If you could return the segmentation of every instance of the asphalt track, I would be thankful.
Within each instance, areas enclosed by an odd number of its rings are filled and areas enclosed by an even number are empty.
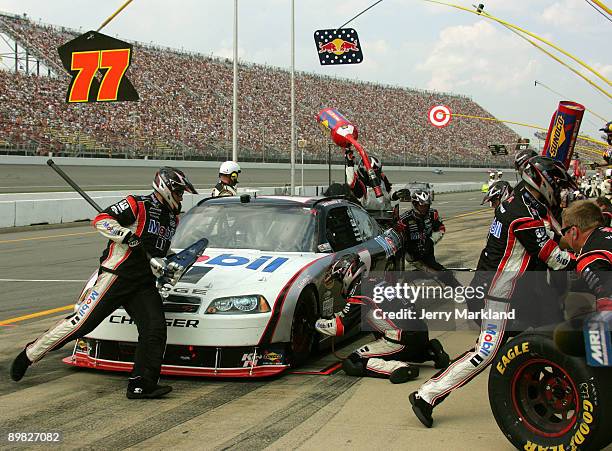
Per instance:
[[[341,372],[328,376],[287,374],[273,379],[248,381],[177,378],[169,380],[175,390],[167,399],[145,402],[133,402],[124,398],[125,375],[71,368],[60,361],[72,351],[70,345],[49,356],[31,368],[22,382],[14,383],[6,376],[11,360],[25,344],[61,318],[80,290],[83,282],[96,267],[103,241],[88,226],[0,234],[0,333],[3,345],[0,350],[0,447],[6,450],[29,447],[7,442],[8,432],[62,432],[58,449],[265,449],[444,449],[469,450],[512,449],[493,421],[486,394],[486,375],[481,376],[447,400],[435,413],[436,428],[426,430],[412,414],[407,397],[435,369],[423,365],[419,380],[396,386],[382,379],[348,377]],[[491,217],[491,211],[480,206],[481,193],[439,195],[435,204],[446,219],[448,233],[436,249],[440,261],[450,266],[474,266],[483,243]],[[452,357],[471,347],[476,335],[474,331],[436,333]],[[315,363],[336,359],[328,354],[315,357]],[[358,344],[354,343],[338,352],[345,356]]]
[[[128,168],[120,167],[69,166],[64,169],[85,191],[106,190],[112,191],[149,188],[155,171],[151,168],[143,167]],[[0,165],[0,193],[67,191],[67,186],[63,180],[47,166],[13,165]],[[487,173],[485,169],[480,172],[445,171],[441,176],[429,171],[398,171],[390,167],[384,169],[391,182],[401,184],[417,180],[430,182],[487,181]],[[241,186],[283,186],[290,183],[290,172],[266,168],[262,164],[262,168],[245,170],[240,175]],[[184,170],[197,189],[211,189],[217,181],[217,171],[209,168],[188,168]],[[324,169],[304,169],[305,185],[326,185],[328,181],[328,171]],[[344,170],[340,168],[332,168],[332,181],[344,183]],[[296,172],[296,184],[301,185],[301,171],[298,165]]]

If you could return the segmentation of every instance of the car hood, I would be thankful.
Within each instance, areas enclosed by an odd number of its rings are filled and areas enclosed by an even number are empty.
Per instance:
[[[272,252],[247,249],[223,249],[211,248],[206,250],[204,254],[183,277],[177,286],[192,287],[205,290],[209,294],[221,292],[224,296],[246,294],[263,294],[272,290],[277,292],[299,271],[311,262],[328,254],[289,252]]]

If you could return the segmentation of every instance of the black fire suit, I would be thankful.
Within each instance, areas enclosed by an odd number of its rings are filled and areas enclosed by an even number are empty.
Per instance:
[[[588,237],[577,258],[577,271],[588,287],[590,292],[595,295],[597,299],[612,298],[612,235],[612,227],[601,227],[592,231]]]
[[[152,194],[147,196],[129,196],[106,209],[93,220],[94,227],[109,240],[100,260],[100,266],[94,284],[83,292],[74,312],[62,320],[25,348],[28,359],[33,362],[40,360],[47,353],[89,333],[117,308],[123,306],[137,325],[139,339],[132,376],[138,376],[156,382],[159,376],[166,340],[166,327],[161,297],[156,287],[156,281],[149,264],[149,257],[165,257],[178,224],[178,217]],[[140,237],[141,244],[134,247],[128,245],[128,238]]]
[[[445,370],[440,372],[420,387],[418,393],[425,401],[434,406],[440,402],[454,390],[466,384],[482,371],[491,363],[507,335],[507,327],[508,317],[517,286],[526,273],[538,267],[540,260],[553,270],[569,269],[575,262],[571,254],[559,248],[556,242],[548,236],[543,219],[538,212],[544,207],[526,188],[522,188],[495,210],[495,217],[490,227],[486,246],[479,259],[477,276],[481,284],[487,287],[487,293],[485,297],[485,310],[490,316],[482,320],[481,331],[475,347],[458,358]],[[544,300],[537,296],[531,296],[530,301],[536,305]]]
[[[413,209],[400,216],[396,229],[402,237],[407,260],[420,270],[433,272],[434,276],[442,282],[447,285],[455,287],[461,285],[454,276],[451,271],[447,271],[445,267],[436,261],[434,247],[443,237],[446,230],[437,210],[431,208],[425,216],[421,216],[417,211]]]

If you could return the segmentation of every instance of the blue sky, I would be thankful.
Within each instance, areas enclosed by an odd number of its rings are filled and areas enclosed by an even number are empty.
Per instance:
[[[338,67],[320,67],[313,39],[314,30],[338,26],[375,1],[354,0],[350,1],[296,0],[296,66],[299,70],[419,88],[440,90],[468,95],[498,118],[530,123],[547,127],[560,98],[541,87],[534,87],[534,80],[540,81],[612,121],[612,102],[571,72],[501,26],[478,16],[443,6],[428,4],[420,0],[385,0],[349,25],[359,32],[364,58],[363,64]],[[105,33],[130,39],[232,57],[233,0],[135,0],[132,4],[105,29]],[[608,79],[612,79],[612,55],[609,44],[612,40],[612,23],[594,11],[585,0],[492,0],[485,3],[485,11],[546,38],[598,69]],[[243,60],[288,68],[290,61],[290,0],[239,0],[239,57]],[[121,4],[123,0],[52,0],[0,0],[0,11],[26,13],[33,19],[75,28],[94,29]],[[587,112],[580,131],[599,138],[602,121]],[[533,130],[514,126],[521,135],[533,138]],[[587,74],[603,87],[605,82]],[[469,2],[460,2],[462,6],[471,7]]]

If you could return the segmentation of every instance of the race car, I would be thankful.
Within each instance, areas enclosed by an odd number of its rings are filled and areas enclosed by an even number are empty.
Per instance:
[[[315,319],[330,316],[345,305],[338,283],[326,274],[335,255],[346,253],[359,253],[371,271],[382,272],[400,267],[401,239],[392,229],[384,231],[361,207],[343,198],[255,197],[244,195],[239,197],[206,198],[184,215],[172,242],[172,250],[182,250],[202,238],[208,238],[209,245],[197,262],[186,272],[165,298],[164,306],[169,335],[161,374],[197,376],[250,377],[270,376],[303,363],[314,350],[330,344],[320,340],[314,328]],[[120,371],[131,371],[138,334],[135,325],[124,309],[118,309],[90,334],[76,342],[73,354],[63,361],[74,366]],[[344,335],[349,336],[359,328],[354,327]]]

